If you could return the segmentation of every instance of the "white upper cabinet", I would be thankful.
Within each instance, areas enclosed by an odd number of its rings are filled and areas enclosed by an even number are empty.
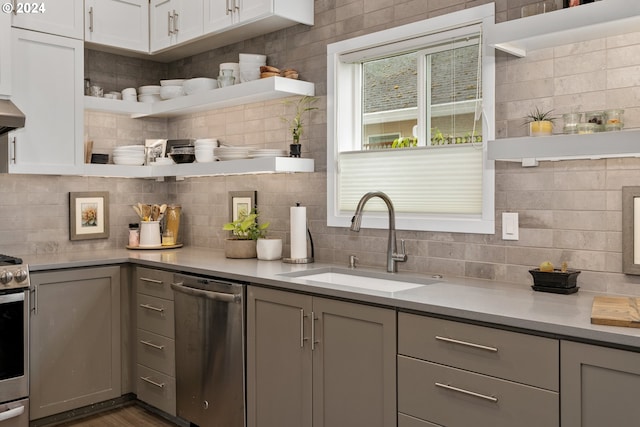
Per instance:
[[[299,23],[313,26],[314,18],[314,6],[312,0],[204,0],[204,34],[215,33],[232,28],[241,27],[247,38],[257,35],[258,27],[263,34],[280,29]],[[260,21],[260,24],[252,27],[244,25]]]
[[[85,0],[85,19],[84,38],[85,42],[115,47],[135,51],[147,53],[149,49],[149,0]]]
[[[9,96],[11,93],[11,83],[10,79],[11,63],[11,57],[10,53],[11,49],[11,15],[4,13],[0,13],[0,98]]]
[[[152,53],[196,38],[202,36],[203,32],[203,5],[202,0],[152,0],[150,7],[150,50]]]
[[[38,2],[18,2],[14,0],[13,3],[12,26],[15,27],[78,39],[83,39],[84,24],[83,23],[83,2],[76,0],[41,0]]]
[[[73,174],[76,169],[82,167],[84,162],[83,147],[83,84],[84,50],[82,41],[33,31],[29,31],[13,28],[12,33],[12,100],[26,116],[25,126],[10,133],[8,152],[10,162],[7,169],[12,173]]]

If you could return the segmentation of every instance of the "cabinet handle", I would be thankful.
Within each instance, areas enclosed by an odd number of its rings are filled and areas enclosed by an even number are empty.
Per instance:
[[[140,377],[140,379],[148,383],[160,388],[164,388],[165,383],[159,383],[152,380],[148,377]]]
[[[312,310],[311,315],[311,347],[312,351],[314,351],[316,346],[314,345],[320,342],[316,341],[315,322],[317,319],[314,312]]]
[[[230,5],[230,0],[226,0],[226,15],[228,15],[233,12],[233,10]]]
[[[304,342],[308,340],[308,338],[304,336],[304,318],[307,317],[304,313],[304,309],[300,309],[300,347],[304,349]]]
[[[164,312],[164,308],[160,308],[156,307],[146,304],[140,304],[140,307],[150,310],[158,312]]]
[[[148,341],[142,340],[140,340],[140,343],[158,350],[164,350],[164,345],[158,345]]]
[[[445,337],[435,336],[436,340],[442,341],[446,342],[460,345],[474,348],[484,350],[491,352],[498,352],[498,348],[467,342]]]
[[[88,12],[89,16],[89,32],[93,33],[93,23],[94,25],[93,16],[93,7],[90,7]]]
[[[154,279],[142,277],[140,277],[139,280],[142,281],[151,283],[156,284],[163,284],[163,281],[161,280]]]
[[[15,408],[9,409],[0,413],[0,422],[11,419],[11,418],[15,418],[23,414],[25,410],[25,407],[21,405],[21,406]]]
[[[17,0],[13,0],[13,9],[12,11],[15,16],[17,16]]]
[[[173,10],[173,30],[176,35],[179,31],[178,25],[179,23],[178,17],[179,19],[179,14],[174,11],[176,10]]]
[[[12,151],[12,155],[10,160],[12,164],[16,164],[17,162],[17,137],[14,136],[12,139],[11,146],[13,147]]]
[[[452,391],[480,398],[494,403],[498,403],[498,398],[474,392],[445,384],[440,383],[436,382],[435,385],[438,387],[446,389]]]
[[[237,11],[241,10],[240,9],[240,7],[238,3],[238,0],[233,0],[234,2],[234,9]]]
[[[171,36],[173,32],[172,31],[172,22],[173,18],[170,11],[169,13],[168,11],[168,36]]]
[[[32,310],[34,315],[37,315],[37,310],[38,306],[37,301],[37,293],[38,285],[35,285],[31,290],[32,300],[33,298]]]

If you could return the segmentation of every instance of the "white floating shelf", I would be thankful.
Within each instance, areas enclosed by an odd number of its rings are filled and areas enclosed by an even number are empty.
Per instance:
[[[548,160],[593,159],[623,157],[640,157],[640,130],[634,129],[615,132],[604,132],[581,135],[556,135],[544,137],[528,137],[499,139],[494,141],[488,141],[488,159],[495,160],[522,161],[527,164],[534,165],[531,160]]]
[[[315,92],[315,87],[313,83],[280,77],[274,77],[246,82],[227,87],[197,93],[172,99],[151,103],[132,102],[85,96],[85,110],[129,114],[134,118],[149,117],[170,117],[209,110],[277,99],[291,96],[302,95],[314,96]]]
[[[489,45],[495,48],[520,57],[525,57],[528,51],[552,47],[637,31],[640,26],[640,1],[634,0],[602,0],[580,6],[558,10],[547,13],[508,21],[496,24],[487,34],[487,41]]]
[[[84,175],[91,176],[125,177],[134,178],[160,178],[169,176],[186,177],[243,174],[314,172],[314,160],[303,158],[274,157],[267,158],[245,159],[240,160],[222,161],[207,163],[194,163],[154,166],[136,166],[92,164],[86,164],[84,168]]]

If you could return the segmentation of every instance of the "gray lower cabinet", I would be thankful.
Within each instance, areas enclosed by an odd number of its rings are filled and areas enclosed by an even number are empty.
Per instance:
[[[308,427],[396,427],[396,319],[394,310],[252,286],[248,286],[247,314],[247,414],[249,427],[280,427],[285,426]]]
[[[173,272],[143,267],[136,267],[135,275],[136,297],[136,320],[137,324],[136,335],[136,391],[138,399],[171,415],[176,416],[175,344],[174,306],[173,291],[170,286],[173,279]]]
[[[31,273],[31,283],[34,290],[30,330],[30,419],[34,420],[121,396],[120,270],[119,266],[90,268]]]
[[[398,313],[398,407],[400,427],[437,426],[457,427],[480,426],[503,427],[548,427],[559,426],[560,415],[559,388],[559,344],[557,340],[441,319],[405,313]]]
[[[638,402],[637,394],[640,389],[640,353],[568,341],[561,341],[561,400],[562,404],[561,419],[562,427],[599,427],[603,426],[632,427],[638,426],[640,422],[640,406]]]

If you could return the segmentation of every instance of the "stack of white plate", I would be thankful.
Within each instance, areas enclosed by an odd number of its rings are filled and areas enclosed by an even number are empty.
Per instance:
[[[239,53],[239,64],[240,82],[245,82],[254,80],[258,80],[260,77],[260,67],[266,65],[267,58],[266,55],[245,53]]]
[[[196,161],[199,163],[204,163],[211,162],[215,160],[214,151],[218,144],[217,139],[213,138],[204,138],[202,139],[198,139],[194,142],[195,150]]]
[[[113,151],[113,160],[114,164],[121,165],[143,165],[145,161],[145,147],[141,145],[130,145],[128,146],[124,146],[116,147]]]
[[[160,95],[161,85],[149,85],[147,86],[143,86],[139,87],[137,92],[138,94],[138,101],[140,102],[151,103],[163,100]]]
[[[276,157],[287,157],[287,151],[279,149],[254,149],[250,151],[249,156],[251,158]]]
[[[215,156],[222,160],[230,160],[245,159],[249,157],[250,148],[244,147],[228,147],[216,147],[214,151]]]

